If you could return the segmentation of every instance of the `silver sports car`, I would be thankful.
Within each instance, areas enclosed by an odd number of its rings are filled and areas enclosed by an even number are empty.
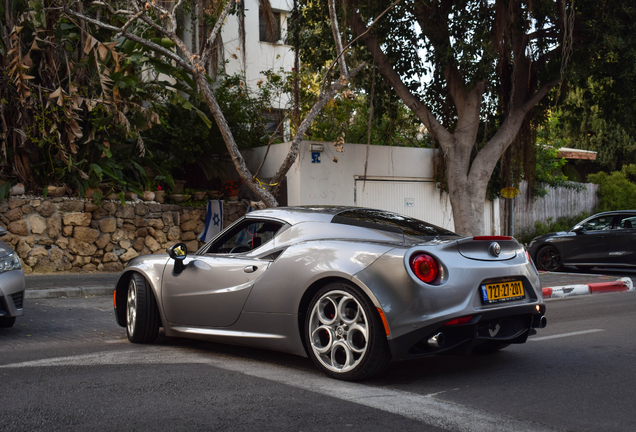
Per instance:
[[[129,264],[118,281],[114,297],[117,322],[127,328],[128,340],[137,343],[153,343],[161,326],[166,335],[193,338],[276,350],[310,357],[326,375],[345,380],[359,380],[377,373],[391,360],[407,359],[447,352],[493,352],[512,343],[524,343],[529,335],[546,325],[545,309],[537,271],[523,247],[510,237],[488,236],[463,238],[454,233],[422,221],[385,211],[351,207],[293,207],[255,211],[238,220],[194,253],[188,253],[183,243],[172,246],[166,254],[137,257]]]

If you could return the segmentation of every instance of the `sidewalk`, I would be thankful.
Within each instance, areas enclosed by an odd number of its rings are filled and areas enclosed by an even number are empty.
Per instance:
[[[68,273],[70,274],[38,275],[25,275],[25,284],[26,288],[25,295],[25,299],[40,299],[65,297],[96,296],[112,295],[114,291],[116,281],[118,280],[120,273],[99,273],[85,274]]]
[[[120,273],[95,273],[91,274],[66,274],[44,275],[25,275],[26,285],[26,299],[38,299],[68,297],[112,295]],[[556,273],[542,272],[540,277],[545,298],[558,298],[605,292],[625,291],[634,289],[631,279],[618,277],[592,274]]]

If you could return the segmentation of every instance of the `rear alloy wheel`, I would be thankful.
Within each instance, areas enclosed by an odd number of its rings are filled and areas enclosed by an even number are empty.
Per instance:
[[[159,313],[154,295],[149,285],[144,277],[138,273],[133,273],[130,279],[128,287],[126,308],[127,334],[129,341],[136,343],[152,343],[157,337],[160,324]]]
[[[15,324],[16,318],[17,317],[0,317],[0,328],[7,328],[11,327]]]
[[[383,325],[377,311],[370,301],[356,288],[346,283],[332,283],[322,288],[313,298],[307,312],[305,328],[305,337],[309,354],[316,365],[325,373],[334,378],[351,381],[364,379],[381,371],[389,361],[390,355]]]
[[[536,262],[537,266],[540,270],[549,271],[557,271],[563,268],[562,263],[561,256],[558,250],[553,246],[548,245],[543,247],[538,251],[537,256]]]

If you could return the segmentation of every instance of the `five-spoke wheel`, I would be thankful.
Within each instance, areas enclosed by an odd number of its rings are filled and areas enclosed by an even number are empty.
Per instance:
[[[377,312],[365,296],[352,286],[344,283],[334,283],[323,288],[315,295],[309,307],[306,319],[306,339],[310,355],[319,368],[332,377],[348,380],[362,379],[380,371],[390,359],[385,335]]]
[[[128,338],[131,342],[138,343],[151,343],[156,339],[160,325],[160,318],[155,298],[149,285],[143,276],[135,273],[131,275],[128,287],[126,307],[127,333]]]
[[[549,271],[557,271],[561,269],[562,265],[561,256],[559,252],[554,246],[549,245],[543,247],[538,251],[537,256],[536,262],[537,266],[540,270]]]

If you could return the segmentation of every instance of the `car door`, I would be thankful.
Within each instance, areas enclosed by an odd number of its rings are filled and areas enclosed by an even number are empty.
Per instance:
[[[631,265],[636,265],[636,214],[619,214],[615,219],[614,228],[608,237],[608,264]]]
[[[274,245],[274,235],[284,225],[279,222],[268,220],[245,219],[232,227],[211,242],[202,253],[190,255],[184,260],[184,270],[178,274],[173,273],[174,261],[170,260],[164,269],[162,289],[162,302],[165,315],[170,324],[199,327],[227,327],[236,322],[254,283],[269,267],[272,260],[262,256]]]
[[[570,240],[563,249],[563,264],[602,264],[607,262],[609,258],[608,251],[608,237],[612,230],[614,215],[604,215],[589,220],[574,229],[576,233],[576,237]]]

